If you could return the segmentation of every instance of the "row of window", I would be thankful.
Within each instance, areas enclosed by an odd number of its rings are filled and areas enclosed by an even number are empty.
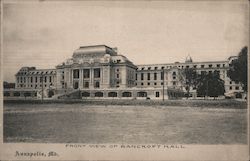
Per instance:
[[[156,80],[157,80],[157,76],[158,74],[157,73],[153,73],[153,79]],[[151,78],[151,73],[147,73],[147,80],[150,80]],[[141,80],[144,80],[144,73],[141,73]],[[160,74],[161,74],[161,80],[163,80],[164,75],[162,71]],[[137,73],[136,75],[136,81],[137,79]]]
[[[151,74],[153,74],[153,80],[157,80],[157,77],[158,73],[147,73],[147,80],[151,80]],[[164,74],[162,71],[160,74],[160,80],[163,80],[164,76]],[[172,74],[172,78],[175,79],[176,79],[176,72],[173,72]],[[141,80],[144,80],[144,73],[141,73]],[[136,75],[136,81],[137,79],[137,73]]]
[[[137,97],[147,97],[147,92],[137,92]],[[122,97],[132,97],[132,93],[130,92],[123,92],[122,95]],[[118,96],[117,92],[109,92],[108,95],[108,97],[118,97]],[[102,92],[97,92],[93,94],[95,95],[93,96],[98,97],[104,97],[104,93]],[[83,92],[82,95],[82,97],[90,97],[90,93],[88,92]],[[155,95],[155,97],[160,97],[160,92],[156,92]]]
[[[235,86],[235,90],[239,90],[239,86]],[[228,88],[231,90],[233,90],[233,87],[231,86]]]
[[[33,78],[34,78],[34,82],[37,83],[39,79],[39,82],[43,82],[42,81],[46,83],[47,81],[51,83],[52,81],[52,76],[45,76],[37,77],[38,76],[34,77],[17,77],[17,83],[26,83],[26,79],[28,83],[31,82],[29,83],[33,83]]]
[[[94,71],[94,78],[100,78],[101,75],[100,68],[95,68]],[[90,78],[90,69],[83,69],[83,78]],[[79,72],[80,74],[79,70],[80,71],[79,69],[74,69],[73,72],[73,78],[75,79],[79,79],[79,74],[80,76]]]
[[[191,66],[192,65],[187,65],[183,66],[185,65],[181,65],[177,66],[175,65],[173,66],[167,66],[166,69],[168,69],[174,67],[183,68],[181,69],[185,68],[189,68],[194,67],[192,68],[196,68],[199,66],[195,65]],[[155,68],[151,67],[147,67],[147,68],[145,67],[141,67],[141,70],[155,70],[162,69],[162,70],[166,68],[163,66],[161,67],[153,67]],[[221,67],[225,67],[225,64],[208,64],[207,67],[210,68],[215,67],[219,68]],[[201,63],[200,68],[205,68],[205,66],[206,65],[202,64]]]
[[[33,88],[42,87],[42,85],[42,84],[37,85],[36,83],[33,87],[33,84],[28,84],[27,86],[24,84],[20,84],[16,86],[19,88],[23,88],[21,87],[25,88],[28,87],[26,88],[31,88],[35,87]],[[43,86],[46,87],[52,86],[52,83],[48,84],[44,84]]]
[[[173,83],[172,81],[173,85],[177,85],[178,84],[175,80]],[[157,82],[154,82],[153,85],[156,85],[154,86],[158,85]],[[148,86],[152,84],[149,82],[147,83]],[[143,83],[142,84],[141,82],[141,86],[147,85]],[[165,85],[168,85],[168,82],[166,82]],[[163,85],[163,82],[159,83],[162,85]],[[137,86],[137,83],[136,84]]]
[[[37,75],[46,74],[53,74],[56,72],[54,71],[34,71],[32,72],[19,72],[17,73],[21,75],[32,74],[39,74]]]
[[[100,82],[98,81],[94,81],[94,88],[100,88]],[[90,86],[88,81],[84,81],[86,82],[83,82],[83,87],[85,88],[89,88]],[[74,89],[78,89],[79,87],[79,82],[74,82],[74,87],[73,85]],[[62,84],[63,89],[65,85],[63,81]]]

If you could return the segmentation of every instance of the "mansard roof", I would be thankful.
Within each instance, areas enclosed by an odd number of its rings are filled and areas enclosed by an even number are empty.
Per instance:
[[[82,57],[98,57],[106,55],[104,54],[108,54],[112,56],[113,56],[117,55],[116,48],[112,48],[105,45],[95,45],[93,46],[82,46],[78,49],[74,51],[73,56],[73,58]]]

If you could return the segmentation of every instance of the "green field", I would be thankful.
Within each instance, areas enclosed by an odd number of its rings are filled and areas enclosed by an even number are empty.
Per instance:
[[[148,105],[131,105],[127,106],[115,105],[94,105],[77,103],[75,104],[50,103],[44,104],[27,104],[23,103],[19,104],[16,103],[12,104],[4,104],[4,142],[21,142],[44,143],[125,143],[129,144],[136,143],[179,144],[247,144],[247,109],[238,107],[234,108],[229,108],[221,106],[207,107],[182,106]]]

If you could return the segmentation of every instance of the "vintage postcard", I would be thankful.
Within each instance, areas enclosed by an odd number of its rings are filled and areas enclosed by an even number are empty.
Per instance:
[[[224,160],[231,160],[244,161],[249,160],[248,59],[249,39],[249,1],[114,1],[91,1],[27,0],[21,1],[1,0],[1,103],[1,137],[0,160]]]

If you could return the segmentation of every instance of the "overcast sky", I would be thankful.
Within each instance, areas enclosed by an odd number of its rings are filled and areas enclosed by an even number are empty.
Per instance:
[[[129,2],[119,1],[103,1],[89,2],[85,1],[63,2],[56,1],[50,2],[44,1],[29,3],[11,3],[6,1],[3,6],[3,74],[4,80],[10,81],[14,81],[14,74],[23,66],[35,66],[38,68],[55,68],[56,65],[71,57],[74,50],[82,46],[103,44],[113,47],[118,47],[118,53],[124,55],[133,62],[137,64],[172,63],[177,61],[183,62],[188,54],[192,57],[194,61],[202,61],[225,60],[230,56],[235,55],[240,51],[242,47],[248,45],[248,1],[229,1],[213,2],[205,1],[201,2],[193,1],[180,1],[176,2],[150,1]]]

